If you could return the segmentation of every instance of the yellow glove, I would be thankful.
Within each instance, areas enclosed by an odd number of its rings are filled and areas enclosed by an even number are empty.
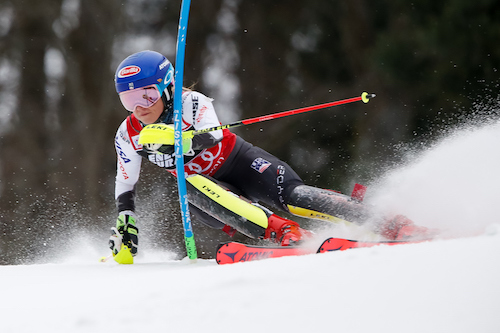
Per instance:
[[[160,152],[158,150],[164,145],[169,146],[173,146],[175,141],[174,130],[174,126],[165,124],[151,124],[144,127],[140,133],[139,144],[144,145],[148,149],[153,151]],[[185,154],[191,150],[192,145],[193,131],[182,132],[182,138],[183,154]]]

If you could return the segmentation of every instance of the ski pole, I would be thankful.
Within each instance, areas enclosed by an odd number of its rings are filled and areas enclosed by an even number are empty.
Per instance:
[[[223,129],[231,128],[258,123],[270,120],[281,118],[288,116],[299,114],[307,112],[336,106],[355,102],[359,101],[363,101],[364,103],[368,103],[370,99],[375,97],[377,95],[364,92],[358,97],[350,98],[326,103],[307,107],[300,108],[292,110],[280,112],[263,116],[251,118],[230,123],[225,125],[221,125],[209,128],[197,130],[192,131],[192,136],[213,131]],[[183,137],[187,135],[191,137],[187,132],[183,132]]]
[[[218,130],[231,128],[263,122],[269,120],[275,119],[325,108],[361,101],[368,103],[370,99],[375,97],[375,94],[371,94],[364,92],[360,96],[326,103],[322,104],[285,111],[263,116],[238,121],[231,123],[198,130],[193,130],[182,132],[182,138],[185,139],[191,139],[196,135]],[[139,142],[141,144],[159,143],[163,144],[172,145],[171,137],[164,136],[163,132],[169,129],[169,125],[161,124],[149,124],[141,132]],[[178,134],[173,136],[180,139],[181,135]],[[176,143],[181,141],[183,140],[175,140]]]

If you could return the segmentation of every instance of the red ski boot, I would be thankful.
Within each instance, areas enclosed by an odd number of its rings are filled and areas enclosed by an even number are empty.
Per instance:
[[[415,225],[413,221],[402,215],[396,215],[396,216],[387,220],[381,227],[380,234],[388,239],[393,240],[403,240],[412,239],[419,240],[430,239],[437,234],[437,230],[429,229],[425,227]]]
[[[265,232],[264,239],[269,239],[283,246],[287,246],[295,244],[301,241],[305,238],[312,236],[312,233],[299,227],[299,224],[290,220],[281,217],[273,214],[268,218],[268,226]]]

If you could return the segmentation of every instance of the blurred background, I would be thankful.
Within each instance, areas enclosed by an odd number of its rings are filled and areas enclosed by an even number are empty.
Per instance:
[[[186,52],[184,84],[212,97],[222,123],[358,96],[364,91],[376,93],[377,97],[368,104],[356,103],[235,129],[237,134],[288,162],[308,184],[349,193],[354,183],[370,183],[402,158],[402,150],[425,145],[455,126],[472,118],[490,119],[497,117],[500,58],[500,2],[493,0],[415,0],[411,2],[400,0],[301,1],[193,0],[191,6]],[[105,252],[110,227],[115,224],[114,185],[116,159],[113,142],[117,127],[127,115],[114,90],[114,72],[119,62],[132,53],[146,49],[162,52],[174,63],[180,0],[0,0],[0,265],[52,261],[75,243],[99,243]],[[137,202],[142,249],[165,248],[182,258],[185,254],[175,179],[157,167],[144,162]],[[195,236],[200,257],[211,257],[217,243],[229,238],[194,221]]]

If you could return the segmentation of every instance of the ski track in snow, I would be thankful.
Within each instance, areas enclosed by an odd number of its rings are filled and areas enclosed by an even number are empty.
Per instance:
[[[199,260],[195,263],[171,260],[170,254],[152,251],[141,254],[134,265],[119,265],[113,262],[99,263],[98,258],[107,252],[106,244],[79,246],[58,263],[0,267],[2,332],[116,332],[124,330],[138,332],[321,332],[455,332],[500,332],[500,248],[499,201],[500,125],[494,124],[484,127],[459,131],[420,154],[404,167],[394,170],[369,187],[368,201],[385,208],[404,213],[420,224],[445,229],[447,234],[459,238],[408,245],[379,247],[219,266],[212,260]]]

